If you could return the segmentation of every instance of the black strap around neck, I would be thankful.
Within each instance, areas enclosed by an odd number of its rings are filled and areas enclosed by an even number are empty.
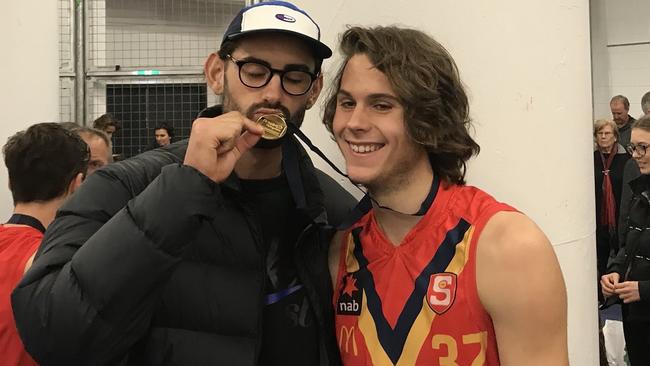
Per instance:
[[[352,184],[380,208],[407,215],[416,216],[424,216],[433,202],[437,192],[438,191],[439,181],[436,175],[434,175],[430,192],[422,203],[419,210],[415,213],[405,213],[380,204],[365,190],[360,188],[359,185],[351,181],[348,175],[342,171],[331,161],[327,157],[321,150],[317,148],[301,130],[292,123],[287,123],[288,131],[296,136],[309,147],[312,151],[318,155],[339,174],[344,177],[348,178]],[[289,179],[289,180],[291,184],[291,179]]]
[[[307,205],[306,197],[304,187],[302,183],[302,179],[299,168],[299,161],[297,147],[292,143],[290,139],[286,139],[282,148],[282,165],[293,197],[297,208],[300,209],[305,209]]]
[[[432,205],[438,191],[439,185],[439,181],[436,175],[434,174],[431,185],[430,190],[427,196],[416,213],[408,214],[412,216],[424,216]],[[407,214],[393,209],[389,207],[383,206],[378,203],[373,199],[373,201],[381,208],[404,214]]]
[[[11,224],[15,224],[26,225],[40,231],[41,233],[45,233],[45,228],[39,220],[33,217],[28,215],[18,214],[13,214],[7,222],[7,223]]]
[[[289,122],[288,127],[289,132],[294,134],[301,140],[315,153],[320,157],[334,170],[343,177],[350,178],[342,171],[331,161],[327,157],[321,150],[317,148],[305,134],[297,127],[293,124]],[[362,190],[363,194],[366,192]]]

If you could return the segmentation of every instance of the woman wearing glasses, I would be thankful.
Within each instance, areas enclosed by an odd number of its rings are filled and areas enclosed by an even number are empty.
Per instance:
[[[650,153],[646,154],[646,150],[650,144],[650,115],[646,115],[638,120],[632,127],[631,142],[626,148],[636,162],[642,175],[629,183],[633,193],[628,216],[626,221],[627,225],[620,230],[625,230],[625,244],[619,251],[617,256],[608,269],[608,274],[602,276],[601,281],[602,290],[605,297],[617,296],[623,303],[623,321],[627,352],[632,366],[645,365],[650,365],[650,206]]]
[[[599,278],[606,273],[607,264],[610,254],[616,254],[618,247],[617,222],[622,189],[624,167],[629,157],[624,148],[618,142],[619,138],[617,126],[612,120],[602,119],[594,122],[594,137],[596,144],[596,149],[594,153],[594,163],[596,214],[597,268]],[[603,300],[602,295],[599,294],[599,301]]]

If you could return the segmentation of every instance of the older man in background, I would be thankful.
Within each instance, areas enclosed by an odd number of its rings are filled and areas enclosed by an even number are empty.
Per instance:
[[[612,115],[614,121],[617,125],[619,133],[619,143],[625,147],[630,141],[631,125],[636,121],[633,117],[629,115],[629,100],[624,95],[615,95],[610,101],[610,108]]]
[[[107,134],[100,130],[87,127],[79,127],[74,130],[86,143],[90,149],[90,160],[88,166],[88,175],[92,174],[97,170],[112,162],[112,155],[111,153],[112,149],[110,139]]]

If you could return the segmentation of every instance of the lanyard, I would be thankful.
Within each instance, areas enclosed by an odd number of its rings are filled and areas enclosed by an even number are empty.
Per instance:
[[[265,305],[271,305],[301,289],[303,286],[299,284],[286,289],[282,290],[278,292],[266,295],[265,300]]]
[[[360,188],[359,185],[351,181],[357,189],[358,189],[367,196],[368,196],[371,201],[375,203],[378,207],[402,214],[414,216],[424,216],[432,204],[438,190],[439,182],[435,173],[430,191],[425,199],[422,203],[418,212],[411,214],[398,211],[386,206],[381,205],[366,191]],[[339,174],[349,179],[348,175],[344,173],[331,161],[327,157],[321,150],[317,148],[301,130],[292,123],[287,124],[289,132],[294,134],[303,142],[315,153],[319,156]]]
[[[13,214],[7,223],[12,224],[17,224],[26,225],[38,230],[42,233],[44,233],[46,229],[39,220],[33,217],[28,215],[18,214]]]

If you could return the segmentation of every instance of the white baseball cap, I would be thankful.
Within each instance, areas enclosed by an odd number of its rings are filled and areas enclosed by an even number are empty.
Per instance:
[[[269,1],[258,3],[244,8],[239,12],[230,24],[223,37],[222,44],[229,40],[233,40],[245,35],[256,33],[269,32],[277,32],[291,34],[296,36],[306,41],[313,46],[316,56],[325,59],[331,57],[332,53],[331,49],[320,41],[320,30],[318,26],[308,14],[294,5],[284,1]]]

